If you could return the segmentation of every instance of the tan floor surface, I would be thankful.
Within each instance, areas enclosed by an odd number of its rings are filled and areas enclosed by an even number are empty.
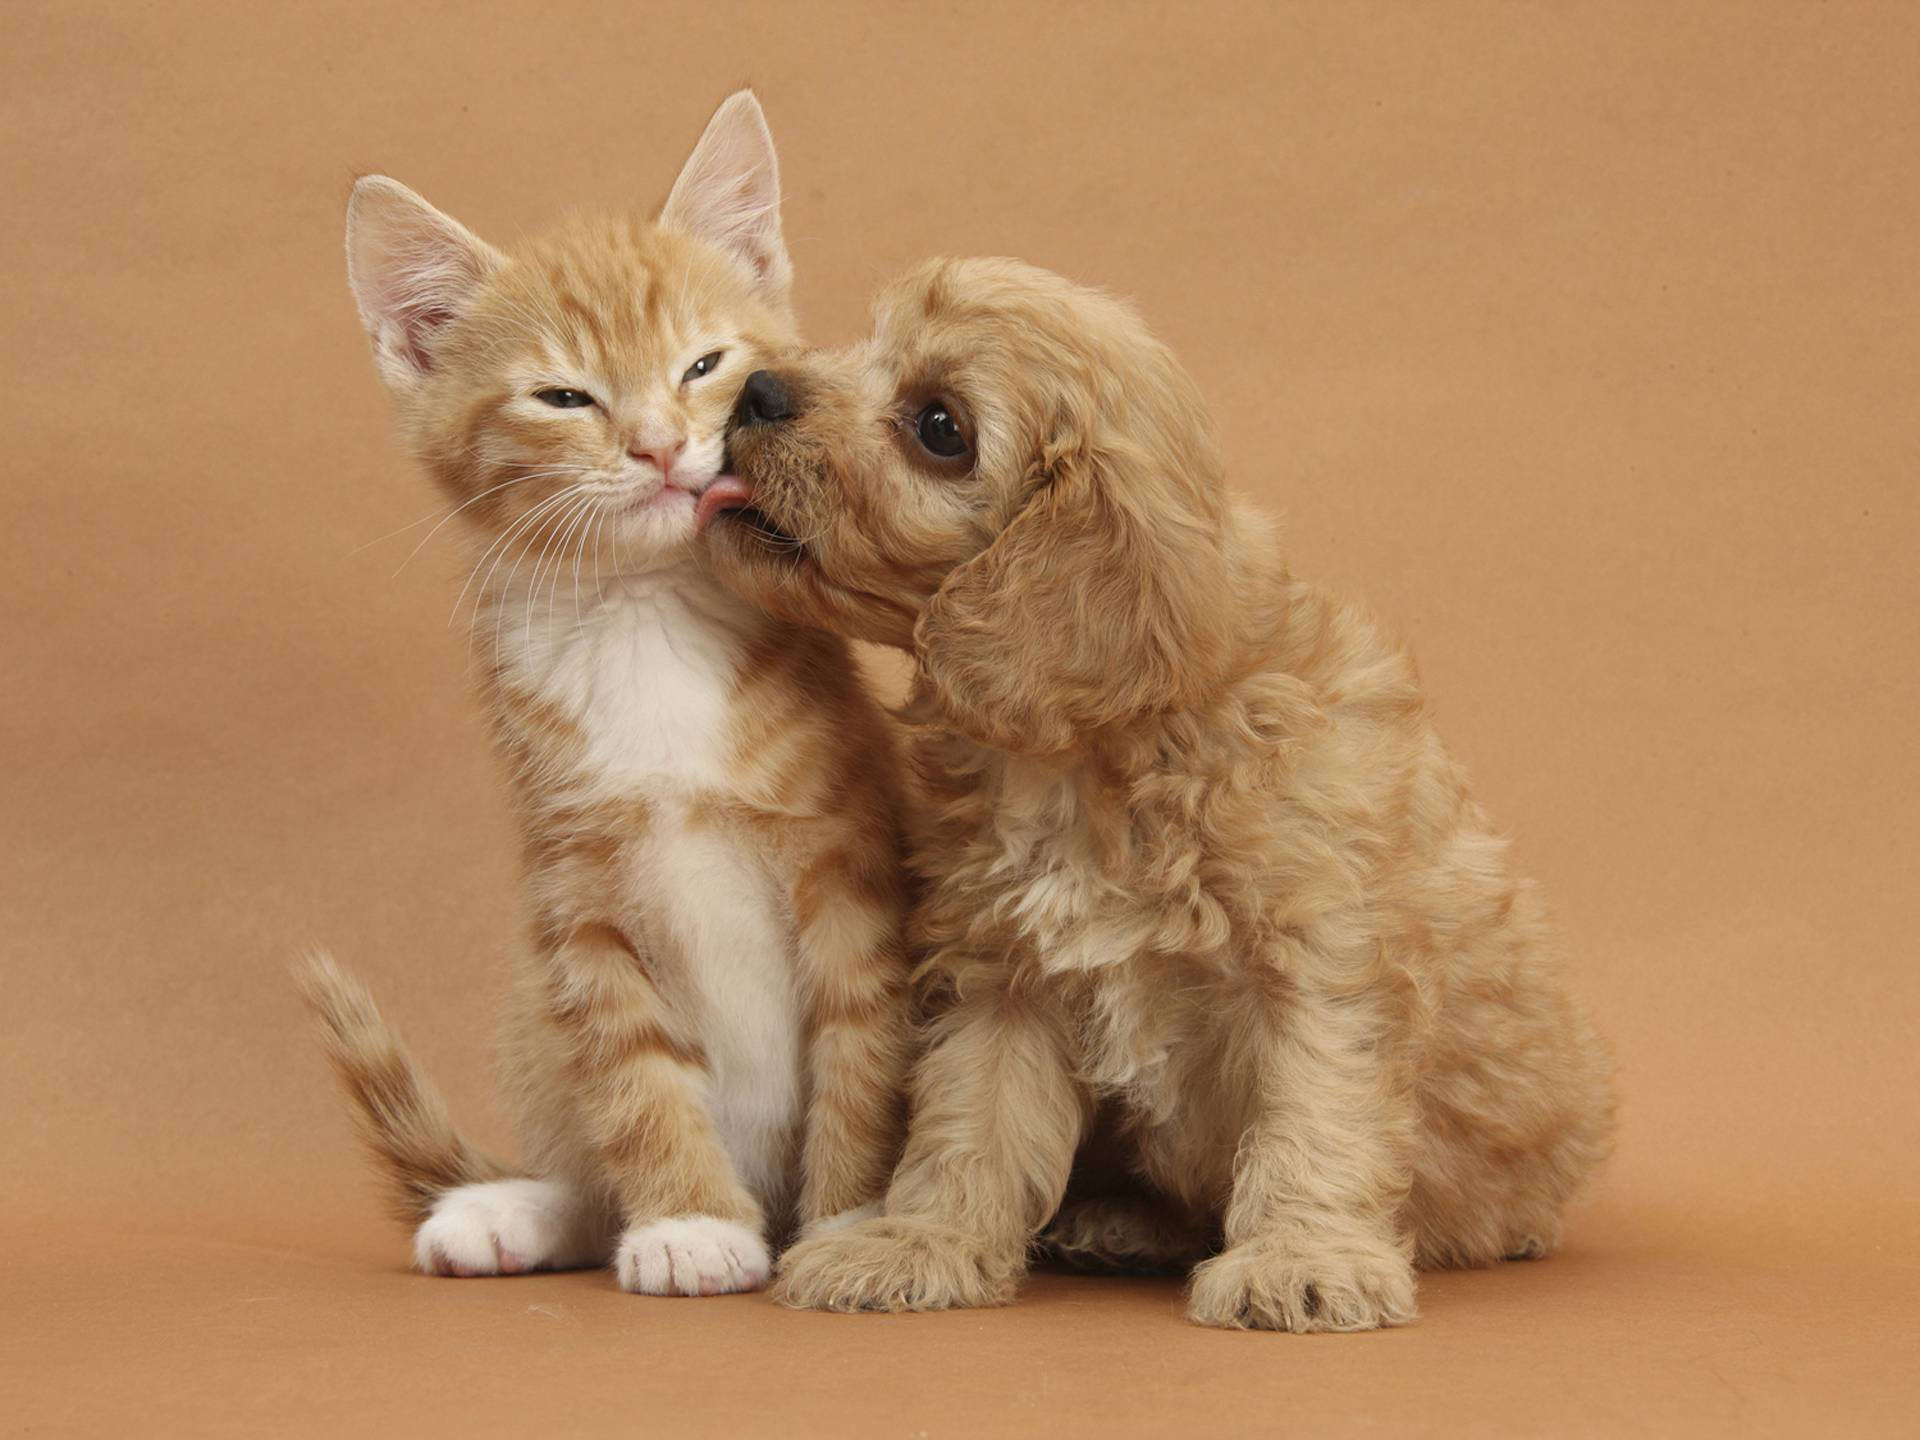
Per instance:
[[[1920,9],[1898,4],[1305,5],[591,6],[15,4],[0,19],[4,446],[0,850],[0,1433],[31,1434],[1915,1434],[1920,1158],[1916,864],[1920,687]],[[389,169],[486,234],[508,237],[577,202],[655,203],[716,100],[742,82],[759,87],[783,153],[802,316],[820,340],[850,336],[876,283],[931,251],[1014,253],[1136,296],[1212,397],[1235,482],[1284,513],[1295,568],[1369,600],[1416,647],[1447,736],[1551,896],[1581,984],[1620,1051],[1625,1103],[1620,1153],[1562,1257],[1426,1282],[1417,1327],[1353,1339],[1218,1335],[1183,1325],[1176,1285],[1041,1277],[1010,1310],[897,1319],[786,1315],[759,1298],[660,1303],[619,1296],[601,1274],[453,1283],[408,1276],[281,972],[299,946],[324,939],[367,976],[487,1141],[486,1030],[515,913],[512,833],[465,683],[454,552],[437,540],[402,570],[433,499],[398,456],[341,276],[340,207],[356,171]]]
[[[1417,1327],[1351,1338],[1211,1333],[1183,1323],[1177,1282],[1043,1276],[1009,1309],[889,1318],[790,1314],[758,1296],[653,1303],[620,1294],[604,1273],[438,1283],[400,1269],[395,1248],[330,1240],[267,1243],[121,1232],[33,1247],[24,1290],[43,1326],[9,1347],[33,1399],[18,1432],[179,1435],[563,1434],[986,1436],[1231,1435],[1912,1435],[1911,1278],[1873,1248],[1759,1262],[1739,1247],[1708,1247],[1672,1235],[1638,1241],[1602,1230],[1554,1262],[1429,1279]]]

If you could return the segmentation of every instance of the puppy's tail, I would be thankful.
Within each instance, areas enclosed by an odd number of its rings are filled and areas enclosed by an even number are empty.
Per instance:
[[[350,1100],[361,1135],[386,1177],[390,1209],[404,1224],[417,1227],[443,1193],[458,1186],[503,1178],[510,1172],[473,1148],[456,1129],[441,1096],[380,1014],[368,989],[324,952],[315,951],[294,972],[307,1005],[320,1024],[323,1045]]]

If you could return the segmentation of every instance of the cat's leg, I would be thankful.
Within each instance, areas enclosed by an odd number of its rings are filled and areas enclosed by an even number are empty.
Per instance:
[[[414,1264],[425,1273],[458,1276],[510,1275],[545,1270],[588,1268],[604,1262],[604,1225],[597,1203],[585,1188],[572,1181],[520,1178],[460,1186],[443,1194],[415,1233]]]
[[[1365,995],[1319,993],[1305,982],[1286,987],[1253,1022],[1261,1059],[1253,1122],[1239,1149],[1224,1226],[1227,1249],[1195,1270],[1188,1315],[1205,1325],[1297,1331],[1360,1330],[1409,1322],[1416,1310],[1410,1239],[1398,1220],[1408,1191],[1412,1101],[1390,1072],[1383,1020]]]
[[[1030,1239],[1058,1206],[1090,1106],[1073,1076],[1068,1029],[1044,1000],[983,983],[942,1016],[913,1082],[913,1117],[904,1155],[886,1197],[882,1216],[817,1235],[794,1247],[784,1259],[775,1297],[788,1305],[839,1310],[912,1310],[1006,1303],[1023,1273]]]
[[[771,1270],[760,1207],[739,1181],[716,1134],[706,1103],[708,1077],[705,1053],[662,996],[652,977],[652,961],[624,932],[609,924],[579,925],[546,956],[551,1012],[568,1037],[579,1106],[627,1228],[613,1255],[620,1287],[645,1294],[710,1295],[759,1288]]]
[[[566,1045],[549,1014],[542,968],[534,954],[519,953],[503,1016],[500,1081],[517,1117],[521,1153],[530,1177],[461,1186],[442,1195],[416,1231],[413,1259],[422,1272],[467,1276],[592,1267],[606,1263],[612,1251],[615,1219],[599,1173],[599,1157],[583,1131]]]
[[[810,1090],[797,1221],[803,1238],[876,1215],[899,1154],[904,1130],[906,1074],[910,1045],[906,962],[901,939],[904,906],[897,875],[878,859],[865,873],[837,849],[803,870],[792,896],[810,1027]]]

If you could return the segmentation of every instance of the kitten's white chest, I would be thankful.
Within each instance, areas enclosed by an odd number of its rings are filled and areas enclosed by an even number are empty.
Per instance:
[[[505,651],[511,680],[552,706],[576,728],[582,746],[564,785],[590,799],[646,798],[651,817],[621,902],[637,911],[636,928],[668,937],[686,963],[676,1002],[691,1019],[709,1067],[706,1101],[716,1134],[743,1183],[772,1211],[786,1196],[801,1106],[803,1028],[794,980],[788,905],[765,858],[742,840],[692,821],[697,797],[738,793],[732,757],[732,703],[747,644],[734,604],[694,579],[630,579],[576,617],[569,598],[549,615],[537,609],[517,651]]]
[[[709,1069],[708,1107],[718,1137],[743,1183],[771,1210],[786,1199],[801,1105],[802,1027],[785,902],[761,857],[732,838],[702,827],[690,827],[671,810],[656,823],[638,878],[641,893],[688,960],[692,989],[685,1008],[695,1017]]]
[[[571,601],[560,602],[549,615],[536,611],[523,638],[519,679],[573,722],[584,740],[583,778],[595,788],[623,794],[665,786],[677,790],[729,790],[730,705],[744,648],[739,633],[715,615],[709,595],[669,583],[629,582],[575,615]]]

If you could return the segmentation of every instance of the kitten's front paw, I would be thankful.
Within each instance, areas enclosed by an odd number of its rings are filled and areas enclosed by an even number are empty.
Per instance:
[[[1391,1245],[1362,1237],[1350,1239],[1282,1244],[1254,1241],[1233,1247],[1194,1270],[1188,1313],[1193,1321],[1209,1326],[1294,1331],[1358,1331],[1409,1323],[1415,1318],[1415,1280],[1409,1260]]]
[[[633,1227],[622,1237],[614,1262],[620,1287],[628,1292],[653,1295],[712,1295],[754,1290],[765,1285],[772,1268],[767,1247],[759,1234],[735,1222],[706,1216],[668,1218]]]
[[[443,1195],[415,1233],[414,1256],[416,1267],[429,1274],[469,1277],[517,1274],[540,1270],[579,1268],[605,1262],[605,1241],[579,1188],[562,1181],[517,1179],[460,1186]]]
[[[790,1307],[844,1311],[907,1311],[1005,1304],[1011,1298],[1022,1266],[1023,1252],[1006,1253],[958,1229],[933,1222],[895,1217],[871,1219],[803,1241],[785,1254],[773,1298]]]

